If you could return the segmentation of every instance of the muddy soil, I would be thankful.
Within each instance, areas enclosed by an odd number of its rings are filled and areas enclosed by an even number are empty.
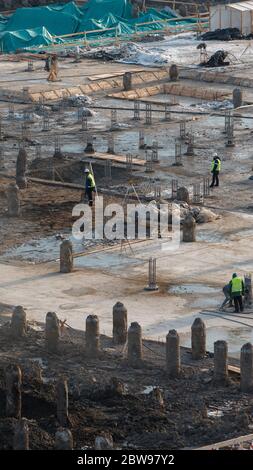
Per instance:
[[[0,449],[11,449],[16,419],[5,417],[5,388],[4,369],[10,363],[19,364],[23,374],[22,397],[22,416],[27,418],[30,430],[30,449],[54,449],[54,436],[58,426],[56,414],[55,383],[61,375],[67,378],[69,387],[69,426],[73,434],[75,448],[94,448],[95,436],[111,434],[116,448],[143,449],[178,449],[188,447],[198,447],[249,433],[253,425],[253,401],[252,396],[240,393],[238,375],[230,376],[228,386],[217,386],[213,384],[213,360],[211,352],[202,361],[192,361],[190,351],[186,348],[182,348],[182,371],[180,379],[168,379],[165,372],[165,344],[144,340],[144,361],[138,368],[128,367],[125,348],[113,345],[111,338],[101,335],[101,351],[98,360],[87,359],[85,352],[85,332],[66,328],[61,337],[59,354],[52,354],[46,351],[44,341],[44,324],[30,323],[27,335],[24,339],[14,340],[10,337],[10,329],[8,321],[0,329],[0,400],[3,405],[0,410]],[[111,390],[110,381],[114,376],[125,385],[123,396]],[[152,392],[153,387],[160,387],[165,404],[160,405]],[[8,310],[8,306],[2,306],[2,314]],[[39,378],[38,367],[42,374],[42,382]]]

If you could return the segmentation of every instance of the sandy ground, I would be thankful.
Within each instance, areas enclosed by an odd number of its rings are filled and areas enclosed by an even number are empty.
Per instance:
[[[142,168],[129,174],[120,165],[115,169],[111,183],[103,181],[103,167],[92,160],[99,189],[115,189],[124,197],[127,188],[133,184],[139,188],[144,181],[152,198],[155,180],[161,182],[162,198],[168,198],[171,191],[171,180],[177,177],[179,186],[186,185],[192,197],[193,183],[201,183],[204,176],[210,175],[210,161],[215,150],[222,159],[221,185],[205,197],[205,207],[211,207],[220,217],[216,221],[197,226],[197,243],[181,243],[177,249],[165,250],[164,243],[146,241],[123,247],[100,243],[79,245],[85,255],[75,258],[74,271],[69,274],[59,274],[59,249],[61,241],[57,234],[69,235],[73,220],[71,215],[73,206],[80,201],[81,190],[38,185],[29,181],[28,189],[21,192],[22,215],[12,219],[7,216],[5,191],[14,174],[23,113],[27,106],[15,104],[14,120],[8,119],[8,103],[1,101],[4,159],[4,168],[0,176],[0,400],[4,401],[4,367],[15,358],[24,371],[23,400],[23,416],[27,417],[32,430],[31,447],[52,449],[54,445],[54,434],[58,425],[55,410],[55,381],[62,373],[68,377],[70,392],[70,427],[74,435],[75,448],[92,448],[97,434],[105,431],[112,434],[116,447],[148,449],[155,445],[157,449],[200,446],[252,432],[252,399],[239,392],[238,376],[233,376],[225,387],[215,387],[212,380],[213,359],[211,354],[197,364],[192,363],[189,350],[182,349],[183,372],[179,380],[169,381],[164,372],[164,344],[160,344],[170,329],[178,329],[182,346],[190,346],[191,323],[200,315],[207,325],[207,350],[213,352],[213,342],[219,339],[227,340],[230,358],[237,362],[242,344],[253,340],[253,309],[236,316],[230,309],[223,313],[215,313],[223,300],[222,288],[235,271],[241,275],[253,272],[251,245],[253,238],[252,187],[252,120],[251,109],[234,120],[235,147],[228,149],[224,132],[224,116],[217,117],[204,100],[177,97],[178,106],[171,106],[177,113],[166,123],[162,113],[154,115],[152,125],[146,126],[143,111],[139,122],[133,121],[133,103],[100,96],[93,96],[93,104],[128,107],[131,111],[118,111],[118,119],[124,126],[113,132],[117,154],[125,156],[128,151],[145,159],[145,151],[138,148],[139,130],[144,130],[146,143],[149,147],[155,139],[159,145],[159,162],[150,176]],[[76,109],[53,110],[49,105],[50,130],[42,133],[42,118],[34,112],[31,128],[31,138],[27,140],[28,175],[47,178],[55,144],[55,136],[59,135],[64,156],[61,162],[53,162],[63,181],[83,184],[83,168],[90,162],[83,152],[88,136],[81,131]],[[143,329],[145,356],[140,369],[130,369],[125,360],[125,352],[114,347],[110,339],[112,332],[112,307],[118,301],[123,302],[128,309],[128,323],[138,321]],[[48,89],[42,61],[35,62],[35,72],[25,72],[26,61],[14,62],[9,59],[0,61],[3,66],[0,87],[20,90],[26,85],[35,89]],[[104,63],[94,60],[84,60],[78,67],[69,58],[61,63],[61,81],[52,87],[68,86],[88,82],[91,74],[136,69],[132,65]],[[185,67],[196,67],[198,60],[197,42],[187,38],[140,46]],[[53,311],[77,332],[69,328],[61,339],[59,356],[45,352],[43,326],[48,311]],[[238,59],[226,72],[242,76],[252,71],[250,48],[243,54],[250,42],[240,41],[231,43],[208,43],[208,52],[228,47]],[[102,349],[99,361],[89,361],[85,354],[85,319],[91,313],[99,316]],[[89,120],[89,131],[94,136],[95,151],[106,152],[111,121],[110,110],[98,110]],[[15,305],[22,305],[26,310],[31,329],[25,339],[15,342],[9,335],[9,321]],[[186,119],[186,133],[194,132],[195,157],[186,157],[187,139],[181,139],[183,167],[175,167],[175,139],[179,138],[179,122]],[[2,407],[0,411],[0,441],[3,448],[11,448],[15,420],[6,418]],[[158,291],[148,292],[144,289],[148,282],[148,261],[151,255],[157,259],[157,277]],[[127,385],[123,396],[113,394],[108,382],[114,375]],[[153,397],[142,392],[155,386],[160,386],[165,400],[161,407]],[[32,365],[35,361],[42,366],[42,383],[36,381]],[[202,85],[197,79],[181,81],[194,88]],[[190,110],[209,113],[205,115],[179,114]],[[251,88],[244,90],[247,102],[252,100]],[[40,160],[36,155],[36,143],[42,144]],[[225,84],[231,98],[234,85]],[[107,196],[106,202],[115,202],[114,196]],[[154,98],[162,100],[169,97],[162,95]]]
[[[162,122],[162,115],[156,115],[151,126],[147,127],[143,121],[134,123],[132,114],[123,111],[118,113],[118,120],[127,124],[129,128],[114,132],[116,152],[124,155],[128,150],[144,159],[146,153],[138,148],[138,130],[144,128],[146,141],[149,146],[154,139],[158,139],[160,162],[151,178],[160,178],[163,192],[170,191],[172,178],[177,177],[180,185],[186,185],[192,192],[192,185],[210,173],[210,161],[214,150],[222,157],[221,187],[211,193],[204,205],[212,207],[223,217],[217,221],[197,228],[197,243],[188,245],[182,244],[177,252],[165,252],[150,242],[134,247],[134,254],[128,249],[121,254],[120,248],[76,258],[74,273],[60,276],[58,263],[35,265],[21,262],[14,251],[1,259],[1,302],[12,305],[21,304],[26,307],[29,318],[43,321],[48,310],[56,311],[61,319],[66,317],[70,325],[84,329],[84,318],[90,313],[97,313],[101,320],[101,331],[110,334],[112,307],[117,300],[123,301],[128,308],[129,320],[140,321],[145,337],[164,337],[169,328],[178,328],[183,344],[189,345],[190,326],[195,316],[207,309],[217,309],[223,299],[222,287],[230,279],[232,272],[237,271],[242,275],[252,270],[252,262],[249,248],[252,237],[252,182],[248,179],[252,172],[252,121],[242,116],[235,120],[235,147],[231,149],[225,146],[224,118],[212,115],[187,117],[186,132],[194,131],[195,157],[183,157],[183,167],[174,167],[175,137],[179,138],[179,123],[183,116],[177,115],[168,123]],[[6,217],[4,191],[8,182],[3,180],[1,184],[1,223],[0,234],[2,255],[14,246],[29,242],[34,244],[34,251],[38,251],[37,240],[71,228],[71,210],[74,204],[80,200],[80,192],[50,189],[34,185],[33,189],[22,193],[23,214],[19,221],[11,221]],[[59,113],[50,111],[53,125],[47,134],[41,132],[41,119],[37,119],[32,130],[32,141],[42,143],[42,160],[52,155],[56,131],[61,134],[62,149],[69,159],[83,160],[84,138],[76,118],[76,111],[72,109]],[[247,314],[247,319],[204,316],[208,329],[208,349],[212,350],[213,340],[218,339],[228,339],[231,354],[238,354],[242,344],[252,339],[252,314]],[[6,87],[11,75],[15,86],[21,89],[25,82],[33,87],[47,86],[41,72],[42,64],[38,61],[38,67],[31,75],[25,72],[25,62],[9,62],[5,64],[2,87]],[[17,151],[17,137],[20,133],[20,121],[18,117],[9,126],[8,115],[8,103],[1,103],[5,137],[4,147],[6,171],[13,176]],[[63,83],[55,84],[58,88],[68,83],[76,84],[81,81],[87,81],[90,69],[94,75],[104,72],[104,64],[98,61],[84,60],[79,67],[77,75],[73,74],[71,59],[62,62]],[[90,124],[95,140],[96,151],[106,151],[108,130],[110,126],[110,111],[97,110],[97,115],[90,119]],[[196,43],[187,37],[171,41],[171,53],[194,64],[197,59]],[[250,70],[252,58],[242,51],[251,43],[240,41],[223,44],[246,59],[243,65],[238,62],[225,70],[233,74],[243,74],[244,67]],[[144,289],[147,283],[147,262],[151,255],[157,257],[157,269],[159,292],[147,293]],[[196,110],[204,104],[202,100],[179,98],[179,105],[171,108],[183,111],[190,108]],[[104,97],[94,97],[94,104],[133,107],[132,103],[122,102]],[[132,66],[107,63],[106,70],[112,73],[123,69],[130,70]],[[35,159],[35,144],[28,147],[29,172],[34,171],[31,166]],[[160,52],[160,48],[170,46],[165,42],[148,45]],[[140,170],[134,173],[134,177],[147,178],[146,173]],[[214,42],[207,45],[210,50],[220,48],[221,44]],[[24,106],[16,105],[16,112],[21,112]],[[186,143],[182,141],[182,154],[186,151]],[[83,181],[81,177],[72,180],[79,183]],[[191,86],[199,86],[200,82],[194,81]],[[38,83],[32,83],[37,73]],[[226,85],[231,93],[234,86]],[[111,185],[117,185],[117,177]],[[172,289],[179,285],[179,290]]]

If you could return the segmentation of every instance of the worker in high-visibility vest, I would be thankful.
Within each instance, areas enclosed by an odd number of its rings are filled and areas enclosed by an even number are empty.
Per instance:
[[[88,198],[89,203],[89,207],[93,205],[93,193],[95,190],[96,186],[94,177],[92,173],[89,169],[85,169],[86,180],[85,183],[85,193]]]
[[[221,161],[216,152],[213,156],[213,159],[211,165],[211,172],[213,176],[212,178],[212,182],[210,186],[211,188],[215,186],[219,186],[219,175],[221,168]]]
[[[239,309],[242,313],[244,309],[243,304],[243,300],[242,296],[244,295],[244,282],[242,278],[236,275],[238,274],[234,273],[230,282],[230,289],[231,297],[234,301],[235,308],[235,312],[239,313]]]

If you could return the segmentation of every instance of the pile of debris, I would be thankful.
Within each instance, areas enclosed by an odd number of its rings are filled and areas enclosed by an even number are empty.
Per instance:
[[[80,94],[81,95],[76,94],[76,95],[68,97],[67,100],[68,105],[71,106],[75,107],[84,106],[88,106],[92,104],[92,100],[89,96]]]
[[[133,63],[147,65],[154,65],[152,64],[162,65],[168,63],[167,58],[156,52],[151,52],[134,43],[129,43],[118,46],[111,46],[104,48],[97,48],[96,50],[90,51],[85,54],[86,57],[98,60],[109,61],[117,61],[127,63]]]
[[[244,39],[245,37],[243,36],[238,28],[227,28],[223,29],[217,29],[214,31],[209,31],[201,35],[201,39],[204,40],[209,40],[228,41],[238,39]]]
[[[230,62],[224,60],[227,58],[228,54],[228,52],[223,50],[218,50],[206,61],[205,61],[199,64],[202,66],[209,67],[213,67],[226,66],[230,65]]]

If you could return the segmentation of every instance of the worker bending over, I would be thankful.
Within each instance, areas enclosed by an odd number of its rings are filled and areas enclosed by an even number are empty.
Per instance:
[[[221,168],[221,161],[216,152],[213,156],[213,159],[211,165],[211,172],[213,176],[212,178],[212,182],[210,186],[211,188],[215,186],[219,186],[219,175]]]
[[[220,308],[222,310],[224,310],[225,305],[228,304],[229,307],[233,307],[232,299],[231,297],[231,293],[230,284],[226,284],[223,288],[223,292],[225,297],[225,299],[222,304]]]
[[[230,288],[231,298],[234,299],[235,312],[239,313],[239,311],[243,312],[244,309],[242,296],[244,295],[244,282],[242,278],[238,277],[236,273],[234,273],[230,282]]]
[[[88,199],[89,205],[90,206],[94,205],[93,204],[93,192],[94,192],[96,187],[94,177],[90,170],[89,169],[85,169],[86,180],[85,183],[85,193]]]

